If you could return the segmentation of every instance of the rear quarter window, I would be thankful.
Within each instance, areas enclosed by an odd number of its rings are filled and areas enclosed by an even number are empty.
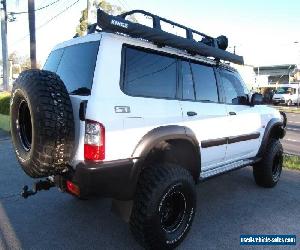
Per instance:
[[[43,69],[51,71],[57,73],[63,81],[67,89],[70,94],[89,95],[91,90],[93,80],[97,57],[99,45],[99,41],[92,42],[82,43],[63,48],[51,52],[43,68]]]
[[[172,57],[132,48],[125,47],[125,54],[123,78],[123,91],[127,94],[133,96],[138,96],[160,98],[175,98],[176,94],[177,74],[176,67],[177,69],[177,62],[176,58]]]

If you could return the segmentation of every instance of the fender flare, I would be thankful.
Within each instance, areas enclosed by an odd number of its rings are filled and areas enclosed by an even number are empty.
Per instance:
[[[193,144],[199,153],[200,153],[199,143],[198,142],[195,135],[192,131],[192,130],[188,128],[183,126],[173,125],[169,125],[167,126],[161,126],[153,129],[143,136],[136,147],[132,155],[132,158],[140,158],[144,157],[150,152],[152,148],[160,142],[163,141],[175,139],[180,139],[187,140]]]
[[[200,148],[199,143],[195,135],[192,130],[188,128],[183,126],[174,125],[170,125],[166,126],[162,126],[155,128],[144,135],[140,141],[137,145],[133,153],[132,154],[132,158],[135,162],[131,172],[131,179],[135,186],[138,180],[139,175],[143,167],[145,158],[150,152],[153,148],[161,142],[171,140],[185,140],[191,143],[195,148],[196,152],[199,156],[198,161],[195,165],[198,166],[198,169],[194,169],[195,173],[199,177],[201,169],[201,159]]]
[[[261,145],[258,152],[257,157],[262,157],[267,147],[268,142],[270,138],[270,137],[274,136],[277,138],[282,138],[285,136],[286,132],[285,128],[286,124],[286,119],[284,115],[284,121],[278,118],[272,118],[268,123],[265,130],[262,140]]]

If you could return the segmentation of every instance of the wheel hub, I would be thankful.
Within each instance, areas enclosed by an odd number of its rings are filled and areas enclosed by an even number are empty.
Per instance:
[[[186,200],[183,194],[184,193],[179,192],[178,190],[167,195],[162,202],[159,212],[161,220],[161,224],[164,230],[168,232],[172,232],[176,230],[181,224],[185,214],[186,208]]]
[[[272,171],[273,178],[274,180],[278,179],[281,172],[282,165],[283,159],[281,154],[279,153],[278,152],[274,158],[273,162]]]

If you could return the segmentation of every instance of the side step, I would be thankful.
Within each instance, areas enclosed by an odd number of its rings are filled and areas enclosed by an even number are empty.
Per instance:
[[[200,175],[199,179],[202,180],[208,178],[225,173],[229,171],[237,169],[243,167],[248,166],[258,161],[260,159],[255,158],[253,159],[241,160],[228,164],[211,169],[201,172]]]

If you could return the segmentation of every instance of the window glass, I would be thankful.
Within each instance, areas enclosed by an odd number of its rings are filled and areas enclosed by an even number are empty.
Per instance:
[[[248,88],[242,78],[238,72],[235,72],[234,74],[236,78],[237,76],[237,80],[240,84],[241,85],[242,85],[244,95],[246,95],[250,94],[250,92]]]
[[[280,94],[294,94],[296,93],[296,89],[289,87],[279,87],[275,92],[275,93]]]
[[[195,100],[195,93],[194,89],[193,78],[189,62],[183,61],[182,64],[182,86],[183,90],[182,95],[183,93],[183,99],[188,100]]]
[[[193,63],[191,63],[192,73],[193,71],[193,77],[195,85],[196,95],[196,100],[201,101],[219,102],[218,101],[218,93],[216,80],[213,68],[209,66],[202,65]]]
[[[175,98],[176,92],[176,59],[171,57],[166,56],[138,50],[137,49],[127,48],[125,58],[124,86],[124,90],[127,94],[137,96],[142,96],[164,98]]]
[[[232,72],[221,70],[220,75],[222,81],[226,99],[226,103],[233,104],[245,104],[247,97],[248,91],[238,75]]]
[[[63,53],[63,49],[59,49],[51,52],[47,59],[43,68],[44,69],[49,71],[56,72],[61,59]]]
[[[52,52],[49,57],[44,67],[44,69],[52,71],[57,73],[63,81],[69,93],[73,94],[84,95],[89,95],[92,86],[94,73],[98,51],[99,45],[99,41],[94,42],[90,42],[73,45],[62,49],[63,51],[59,64],[55,67],[58,55],[55,54],[56,51]],[[53,56],[53,61],[52,58],[52,53],[54,53]]]

